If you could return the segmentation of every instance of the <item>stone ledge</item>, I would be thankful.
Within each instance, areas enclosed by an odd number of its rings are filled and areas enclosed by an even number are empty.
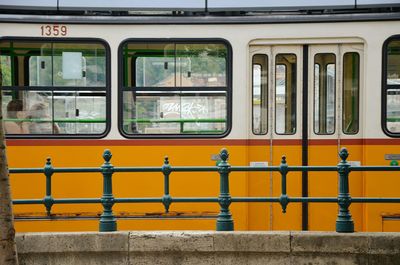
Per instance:
[[[325,253],[338,253],[361,254],[387,254],[389,255],[400,254],[400,233],[385,233],[381,232],[367,233],[347,233],[325,232],[291,232],[291,252]]]
[[[75,265],[110,264],[114,265],[153,264],[166,265],[189,264],[203,265],[230,264],[238,265],[249,264],[309,264],[313,265],[328,264],[371,265],[400,264],[400,233],[363,233],[341,234],[334,232],[281,232],[277,231],[265,232],[226,232],[204,231],[157,231],[149,232],[119,232],[101,233],[97,232],[83,233],[33,233],[17,234],[17,247],[21,264],[37,265],[41,264]]]
[[[72,233],[17,233],[16,238],[18,253],[57,253],[80,252],[128,252],[128,244],[129,232],[112,232],[108,233],[90,232],[76,232]]]
[[[129,252],[154,252],[173,251],[188,252],[192,251],[201,252],[209,252],[213,251],[213,232],[181,231],[155,231],[153,232],[130,232],[129,239]]]
[[[239,231],[237,232],[213,232],[214,242],[214,251],[223,252],[283,252],[287,253],[290,252],[290,231],[259,232],[245,232]]]

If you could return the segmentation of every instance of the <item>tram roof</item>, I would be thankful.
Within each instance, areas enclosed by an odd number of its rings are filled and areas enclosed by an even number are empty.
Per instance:
[[[150,0],[91,0],[87,1],[77,0],[0,0],[0,10],[4,12],[33,11],[40,11],[73,12],[80,11],[84,12],[97,11],[124,11],[128,12],[137,11],[151,11],[155,12],[162,11],[178,11],[201,12],[260,12],[283,11],[325,10],[351,10],[375,8],[395,8],[400,7],[400,0]]]

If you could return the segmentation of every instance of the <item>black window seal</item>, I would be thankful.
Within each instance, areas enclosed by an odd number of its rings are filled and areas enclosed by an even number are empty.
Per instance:
[[[315,135],[323,136],[324,135],[334,135],[336,131],[336,114],[337,106],[336,108],[337,99],[336,95],[337,91],[337,84],[336,79],[337,81],[337,57],[335,53],[329,52],[327,53],[316,53],[314,56],[314,82],[315,82],[315,65],[318,64],[319,66],[319,70],[321,70],[321,66],[319,63],[315,63],[315,56],[319,54],[324,54],[333,55],[335,59],[335,63],[333,65],[335,66],[334,87],[334,128],[333,132],[329,133],[318,133],[316,132],[315,121],[315,112],[316,102],[314,99],[313,102],[314,109],[313,116],[313,131]],[[319,73],[319,84],[321,84],[321,77],[322,79],[321,73]],[[326,64],[325,67],[325,71],[327,74],[327,67],[331,64]],[[314,83],[313,94],[315,97],[315,83]],[[327,86],[328,78],[327,80],[327,77],[325,81],[326,83],[326,88]]]
[[[358,111],[357,127],[357,131],[353,133],[345,132],[344,129],[344,112],[343,110],[342,113],[342,130],[343,134],[348,135],[355,135],[359,133],[360,131],[360,92],[361,88],[360,83],[361,85],[360,78],[360,62],[361,62],[359,53],[355,51],[351,51],[347,52],[344,52],[342,60],[343,64],[342,89],[342,109],[344,110],[344,81],[345,83],[344,76],[344,58],[346,54],[350,54],[353,53],[357,54],[358,58],[358,62],[357,60],[358,66],[358,89],[357,93],[358,101],[358,107],[357,111]]]
[[[53,38],[53,37],[46,38],[40,37],[14,37],[7,36],[3,37],[0,37],[0,42],[10,41],[11,42],[35,42],[39,43],[43,42],[62,43],[77,43],[102,44],[105,50],[106,68],[106,84],[104,88],[102,86],[102,91],[105,91],[106,95],[106,127],[103,133],[99,134],[6,134],[6,139],[100,139],[106,137],[109,133],[111,129],[111,97],[112,99],[111,90],[111,50],[109,44],[106,40],[99,38],[88,38],[66,37]],[[0,87],[0,92],[3,90],[13,90],[22,88],[14,85],[14,89],[11,87]],[[84,87],[83,89],[75,90],[76,91],[92,91],[91,87]],[[54,87],[43,87],[43,90],[52,91]],[[24,89],[27,90],[37,91],[33,85],[32,89]],[[66,86],[61,88],[68,90]],[[77,89],[81,87],[73,87]]]
[[[382,51],[382,76],[381,87],[382,85],[381,94],[381,103],[382,101],[381,110],[381,127],[384,133],[385,134],[390,137],[395,138],[400,138],[400,131],[399,133],[395,133],[391,132],[387,129],[387,90],[390,89],[400,89],[400,86],[394,85],[396,86],[388,85],[387,84],[387,48],[390,42],[395,40],[399,40],[400,42],[400,34],[396,35],[393,35],[386,39],[383,44]]]
[[[260,75],[262,81],[262,73],[263,69],[262,65],[258,63],[254,63],[254,57],[258,55],[261,55],[266,57],[267,61],[267,68],[268,66],[269,59],[267,54],[259,53],[255,53],[257,54],[253,54],[252,59],[251,71],[252,97],[251,96],[252,107],[251,111],[252,117],[251,115],[252,131],[253,135],[261,136],[263,135],[267,135],[269,126],[268,128],[269,121],[268,116],[269,118],[268,111],[268,107],[267,110],[267,122],[266,126],[267,126],[265,133],[255,133],[254,128],[254,103],[253,99],[254,95],[254,65],[259,65],[261,70],[261,74]],[[261,84],[262,82],[260,84],[261,91],[260,89],[260,98],[263,99],[263,92]],[[268,82],[267,84],[266,95],[268,101]],[[267,73],[267,81],[268,79],[268,71]],[[261,107],[262,103],[261,105],[260,103],[260,109]],[[260,112],[261,114],[261,109]],[[261,115],[260,118],[261,120]]]
[[[121,42],[118,48],[118,130],[122,136],[128,139],[186,139],[195,138],[199,139],[212,138],[223,138],[230,134],[232,127],[232,101],[233,97],[232,74],[232,63],[233,57],[231,44],[228,40],[221,38],[128,38]],[[215,43],[224,44],[227,49],[226,68],[226,86],[225,90],[227,94],[227,114],[226,129],[224,133],[220,134],[132,134],[126,133],[123,129],[123,91],[126,91],[124,84],[124,74],[123,49],[125,45],[130,43],[163,43],[186,44],[208,44]],[[204,87],[191,87],[191,93],[196,91]],[[151,87],[156,91],[163,91],[158,88]],[[176,86],[174,87],[170,87],[169,90],[172,88],[180,88]],[[210,87],[215,90],[218,87]],[[175,92],[181,89],[177,89]]]
[[[297,70],[298,65],[297,58],[298,57],[296,53],[279,53],[275,55],[275,63],[274,68],[275,78],[275,83],[274,92],[275,90],[274,99],[275,113],[274,122],[275,130],[274,130],[276,135],[288,136],[289,135],[295,135],[297,132],[297,119],[298,115],[297,106],[298,106],[297,99],[298,94],[297,81],[297,74],[298,68]],[[294,91],[295,97],[295,102],[294,107],[295,105],[294,112],[295,110],[294,125],[294,131],[291,133],[278,133],[276,129],[277,129],[277,116],[276,105],[277,107],[276,101],[276,97],[277,93],[276,88],[276,66],[279,65],[284,65],[285,67],[285,98],[286,96],[286,91],[287,83],[286,85],[287,79],[287,65],[282,63],[278,64],[276,63],[276,59],[278,55],[294,55],[296,59],[296,65],[295,69],[296,79],[296,86]],[[285,122],[286,124],[286,112],[285,114]],[[285,124],[285,129],[286,129],[286,125]]]

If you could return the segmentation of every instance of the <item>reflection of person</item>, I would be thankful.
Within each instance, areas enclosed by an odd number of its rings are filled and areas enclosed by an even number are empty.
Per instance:
[[[14,121],[6,121],[4,122],[5,132],[8,134],[24,134],[28,133],[27,123],[18,120],[23,119],[24,119],[24,109],[22,100],[17,99],[13,99],[8,103],[7,108],[7,118],[10,119],[14,119]]]
[[[29,133],[34,134],[57,134],[61,131],[60,130],[57,124],[51,122],[51,118],[48,112],[48,110],[47,106],[43,103],[35,103],[30,109],[28,118],[32,120],[31,121],[29,127]]]

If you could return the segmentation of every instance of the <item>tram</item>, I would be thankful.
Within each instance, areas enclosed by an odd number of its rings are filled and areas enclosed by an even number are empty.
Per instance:
[[[282,155],[286,155],[289,165],[335,165],[339,162],[338,149],[348,147],[351,165],[386,165],[400,157],[400,0],[276,1],[226,1],[222,0],[176,1],[64,1],[0,1],[0,79],[9,164],[10,168],[43,167],[46,158],[51,156],[54,167],[99,167],[103,162],[101,154],[107,147],[113,154],[112,163],[116,166],[161,166],[166,154],[174,166],[215,166],[215,155],[224,147],[230,151],[230,165],[280,165]],[[278,204],[242,204],[231,205],[236,230],[334,230],[338,204],[290,204],[285,215]],[[162,215],[163,206],[153,204],[115,205],[113,211],[126,217],[118,221],[119,229],[142,230],[182,229],[211,230],[215,229],[215,220],[206,218],[209,213],[218,213],[218,204],[172,204],[169,215]],[[53,217],[38,222],[45,213],[44,206],[15,205],[16,231],[67,231],[98,230],[98,221],[89,217],[101,211],[101,205],[53,205]],[[395,204],[357,204],[350,207],[357,231],[400,231],[400,206]],[[396,173],[353,172],[350,179],[351,195],[355,197],[399,197],[400,179]],[[288,174],[288,196],[337,196],[337,174],[309,172]],[[55,174],[53,178],[53,194],[55,198],[101,197],[102,179],[98,174]],[[273,173],[231,173],[231,196],[280,196],[280,175]],[[162,174],[114,174],[114,197],[154,197],[163,195]],[[170,194],[174,197],[206,196],[218,196],[218,176],[214,174],[194,173],[188,174],[172,173]],[[45,192],[44,175],[11,175],[13,199],[43,198]],[[192,221],[190,215],[201,218]]]

